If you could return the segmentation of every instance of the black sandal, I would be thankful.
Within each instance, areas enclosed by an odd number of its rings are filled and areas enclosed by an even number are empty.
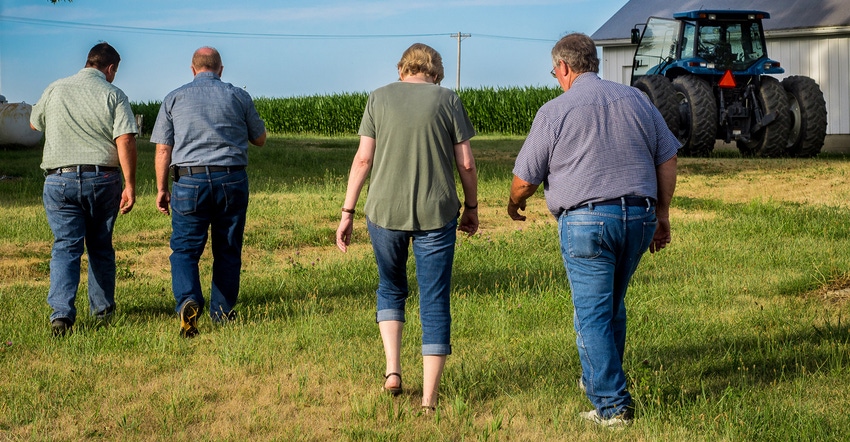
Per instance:
[[[402,381],[401,374],[393,372],[385,375],[384,377],[385,381],[392,376],[397,376],[399,379],[399,386],[395,387],[388,388],[383,385],[382,390],[387,392],[393,395],[393,396],[397,396],[401,394],[403,390],[402,387]]]

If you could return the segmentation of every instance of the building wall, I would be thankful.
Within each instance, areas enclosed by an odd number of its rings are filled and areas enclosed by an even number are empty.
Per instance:
[[[827,37],[803,37],[767,39],[767,51],[771,58],[780,62],[786,73],[776,77],[781,79],[791,75],[802,75],[811,77],[818,83],[823,93],[827,106],[827,135],[850,134],[850,81],[846,80],[850,77],[850,36],[831,36]],[[602,46],[601,70],[603,78],[625,84],[630,84],[631,65],[635,49],[634,45]]]

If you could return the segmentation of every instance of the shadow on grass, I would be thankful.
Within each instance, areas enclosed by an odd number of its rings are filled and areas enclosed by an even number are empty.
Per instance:
[[[717,334],[715,338],[698,342],[676,343],[632,349],[633,353],[652,355],[641,363],[633,364],[630,374],[636,383],[632,392],[640,401],[657,403],[666,406],[695,404],[704,401],[716,401],[729,394],[730,388],[743,394],[749,391],[776,387],[776,383],[789,383],[798,378],[808,377],[814,373],[846,370],[848,361],[843,348],[850,339],[850,330],[846,325],[842,326],[840,316],[835,323],[828,322],[822,326],[804,324],[779,336],[756,336],[754,332],[747,336]]]

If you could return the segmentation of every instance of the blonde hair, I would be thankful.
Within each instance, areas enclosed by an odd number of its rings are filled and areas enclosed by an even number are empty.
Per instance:
[[[444,70],[441,55],[435,50],[429,46],[421,43],[415,43],[408,48],[402,55],[401,59],[397,65],[399,72],[402,77],[423,73],[436,79],[435,83],[439,85],[444,77]]]

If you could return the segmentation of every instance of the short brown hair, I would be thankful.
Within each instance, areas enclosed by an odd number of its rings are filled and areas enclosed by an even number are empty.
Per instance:
[[[222,66],[221,54],[214,48],[206,46],[200,48],[193,53],[192,65],[196,70],[203,71],[218,71]]]
[[[441,54],[429,46],[421,43],[415,43],[408,48],[403,54],[401,59],[397,65],[401,75],[405,76],[423,73],[436,78],[435,84],[439,84],[444,77],[444,71]]]
[[[588,35],[581,33],[571,33],[558,41],[552,50],[553,65],[557,65],[560,61],[564,61],[568,65],[570,69],[579,73],[592,72],[599,73],[599,61],[594,41]]]
[[[120,56],[114,48],[106,42],[101,42],[92,47],[87,57],[86,67],[92,67],[96,69],[105,69],[110,65],[114,65],[117,67],[120,62]]]

